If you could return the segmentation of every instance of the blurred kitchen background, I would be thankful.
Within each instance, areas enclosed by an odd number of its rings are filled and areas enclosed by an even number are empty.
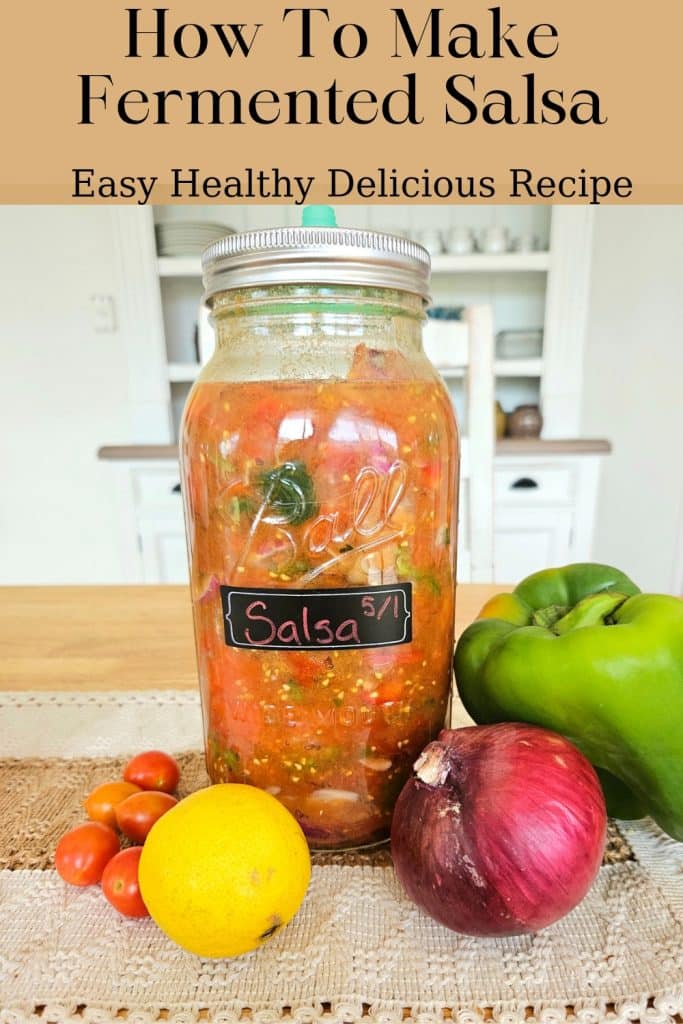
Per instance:
[[[494,374],[499,438],[494,461],[494,575],[497,582],[512,582],[544,565],[591,559],[619,565],[644,588],[683,594],[683,207],[516,207],[345,206],[337,209],[340,224],[409,234],[432,251],[434,310],[426,333],[431,356],[438,363],[457,408],[462,408],[463,371],[449,364],[449,340],[461,329],[460,310],[469,303],[488,303],[493,309],[496,338]],[[230,206],[220,207],[0,207],[0,482],[0,584],[180,582],[187,578],[176,446],[181,410],[193,380],[212,347],[211,333],[201,309],[200,247],[221,232],[300,222],[299,208]]]

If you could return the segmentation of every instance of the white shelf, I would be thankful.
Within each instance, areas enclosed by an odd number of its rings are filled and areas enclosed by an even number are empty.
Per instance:
[[[497,254],[481,253],[474,253],[466,255],[436,255],[432,257],[432,273],[437,274],[445,274],[459,272],[543,272],[548,270],[550,265],[550,252],[509,252]],[[201,277],[201,262],[199,257],[159,257],[157,262],[160,277]]]
[[[465,367],[455,367],[457,368],[435,366],[435,368],[444,379],[456,379],[463,378],[465,374]]]
[[[494,367],[494,372],[497,377],[541,377],[543,373],[543,361],[541,357],[536,358],[514,359],[501,359],[495,360]]]
[[[190,363],[168,363],[168,378],[171,383],[190,383],[196,380],[201,368],[198,364]]]
[[[516,359],[496,360],[494,364],[494,372],[496,377],[526,377],[533,378],[542,376],[543,368],[542,358],[533,358],[531,359]],[[466,370],[462,367],[437,367],[435,367],[444,379],[458,379],[464,377]]]
[[[550,266],[550,252],[506,252],[498,254],[482,253],[473,253],[465,255],[454,255],[448,254],[436,255],[432,257],[432,274],[442,274],[458,272],[540,272],[547,271]]]

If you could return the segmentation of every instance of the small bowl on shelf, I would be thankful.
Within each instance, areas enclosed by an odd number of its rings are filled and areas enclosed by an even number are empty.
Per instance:
[[[507,416],[507,428],[508,436],[515,438],[536,438],[540,437],[543,424],[543,419],[539,406],[535,404],[523,404],[516,407],[514,411]]]

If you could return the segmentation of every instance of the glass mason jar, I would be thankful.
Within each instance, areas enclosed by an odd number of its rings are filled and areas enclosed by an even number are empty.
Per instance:
[[[212,782],[249,782],[274,794],[297,817],[313,848],[341,848],[375,843],[388,835],[394,802],[423,746],[442,728],[450,693],[454,608],[458,442],[455,418],[447,390],[424,354],[420,343],[429,276],[429,255],[413,242],[369,232],[307,227],[240,234],[216,242],[204,256],[205,285],[217,341],[215,354],[200,374],[186,405],[181,434],[182,475],[208,770]]]

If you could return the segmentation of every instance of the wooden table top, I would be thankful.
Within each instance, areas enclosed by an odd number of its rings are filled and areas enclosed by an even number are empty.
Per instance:
[[[0,587],[0,690],[86,690],[195,688],[197,680],[189,595],[186,586],[62,586]],[[464,584],[457,587],[456,634],[460,634],[492,594],[511,588],[498,585]]]

